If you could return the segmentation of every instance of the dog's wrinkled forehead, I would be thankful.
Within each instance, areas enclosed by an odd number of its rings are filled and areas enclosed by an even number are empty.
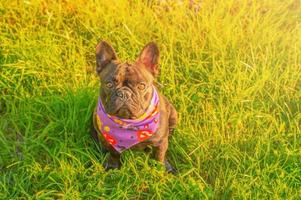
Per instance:
[[[105,69],[108,74],[108,69],[110,68],[111,75],[118,76],[129,77],[139,74],[146,74],[146,77],[142,77],[148,79],[148,75],[152,75],[152,80],[158,73],[159,49],[155,43],[151,42],[144,46],[138,57],[134,63],[124,62],[120,62],[112,46],[105,41],[101,41],[96,47],[96,70],[97,74],[104,78],[103,74],[109,75],[103,72]]]
[[[153,77],[150,72],[143,67],[136,63],[114,61],[110,63],[110,67],[105,68],[103,72],[101,74],[101,79],[106,82],[109,81],[117,82],[119,83],[130,84],[134,85],[141,82],[151,83],[153,81]]]

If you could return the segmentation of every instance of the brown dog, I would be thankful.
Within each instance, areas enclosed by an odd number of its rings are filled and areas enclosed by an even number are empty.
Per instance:
[[[127,122],[133,120],[144,119],[150,119],[149,116],[142,117],[149,108],[155,92],[155,90],[158,98],[157,109],[158,119],[154,119],[154,123],[158,123],[154,131],[140,130],[143,134],[145,131],[144,139],[139,138],[139,143],[133,145],[130,149],[145,149],[150,146],[153,150],[152,157],[158,161],[164,163],[167,171],[174,173],[175,169],[170,164],[165,157],[168,146],[168,140],[169,136],[176,125],[177,119],[177,113],[175,109],[169,102],[166,97],[159,93],[157,89],[154,85],[154,81],[155,77],[158,73],[159,50],[156,44],[152,42],[146,45],[141,52],[138,58],[135,62],[122,62],[118,59],[114,50],[107,42],[101,41],[96,48],[96,56],[97,66],[96,70],[100,78],[100,96],[101,106],[97,106],[93,114],[93,127],[92,136],[96,141],[101,143],[105,150],[110,153],[105,165],[106,169],[120,168],[121,164],[120,159],[120,152],[115,148],[117,142],[122,141],[115,138],[108,133],[113,130],[104,125],[100,115],[98,115],[99,109],[102,108],[109,123],[111,119],[121,123],[117,132],[124,136],[131,133],[123,132],[122,130],[139,132],[140,127],[133,127],[127,129],[122,126],[123,120]],[[148,128],[148,124],[142,127]]]

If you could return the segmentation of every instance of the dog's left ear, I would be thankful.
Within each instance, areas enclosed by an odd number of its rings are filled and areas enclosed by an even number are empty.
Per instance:
[[[137,60],[138,64],[142,64],[154,75],[152,76],[156,76],[158,73],[159,52],[159,50],[157,46],[154,42],[150,42],[143,48]]]

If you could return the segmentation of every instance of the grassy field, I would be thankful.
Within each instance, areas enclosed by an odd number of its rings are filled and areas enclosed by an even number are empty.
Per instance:
[[[61,0],[55,1],[41,0],[7,1],[0,2],[0,199],[201,199],[300,199],[301,195],[301,4],[299,0],[225,0],[204,0],[190,9],[188,3],[160,1],[120,0],[107,1]],[[171,141],[168,155],[171,161],[179,169],[179,174],[175,176],[165,173],[162,166],[141,152],[126,152],[123,156],[124,164],[121,170],[104,171],[102,165],[106,156],[99,152],[89,135],[90,117],[98,96],[99,81],[95,71],[95,46],[102,39],[109,41],[114,47],[122,60],[135,60],[143,45],[150,41],[156,41],[161,49],[160,75],[157,80],[162,84],[161,90],[173,103],[179,112],[180,122]]]

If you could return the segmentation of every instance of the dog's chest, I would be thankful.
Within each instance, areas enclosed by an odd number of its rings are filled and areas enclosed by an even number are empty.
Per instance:
[[[129,119],[124,119],[113,116],[106,113],[103,105],[100,98],[97,106],[95,114],[95,119],[98,132],[98,137],[104,138],[106,142],[110,144],[116,151],[120,153],[125,150],[131,148],[140,144],[141,143],[145,146],[144,142],[146,142],[152,138],[156,133],[158,131],[160,118],[159,105],[159,98],[157,92],[155,91],[150,105],[148,109],[144,115],[138,119],[133,120]]]

